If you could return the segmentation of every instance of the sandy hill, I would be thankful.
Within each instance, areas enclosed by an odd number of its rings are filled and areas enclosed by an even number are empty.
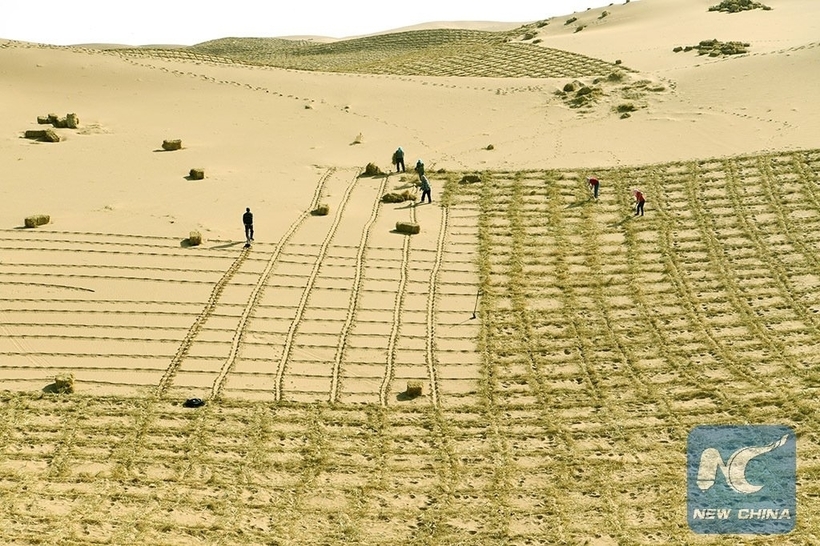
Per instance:
[[[820,521],[814,466],[819,457],[817,385],[820,380],[820,239],[819,70],[820,4],[812,0],[771,0],[765,8],[724,14],[704,0],[640,0],[510,28],[467,24],[448,29],[437,24],[345,40],[227,38],[183,48],[60,47],[0,40],[0,459],[0,542],[18,544],[376,544],[799,544],[810,544]],[[699,424],[778,423],[783,454],[797,448],[797,511],[776,508],[773,535],[743,538],[696,534],[687,526],[686,438]],[[432,203],[382,203],[385,192],[418,194],[414,163],[423,158],[432,187]],[[254,212],[255,242],[246,250],[241,217],[247,206]],[[58,394],[55,375],[74,374],[74,394]],[[632,189],[647,193],[646,216],[635,218]],[[25,132],[50,128],[60,142],[25,139]],[[43,122],[71,113],[80,117],[76,129]],[[407,172],[395,174],[390,155],[403,146]],[[50,223],[25,229],[26,216],[50,214]],[[601,178],[600,198],[590,196],[586,177]],[[163,140],[181,139],[182,149],[166,152]],[[418,224],[418,234],[399,233],[398,224]],[[203,398],[205,407],[182,407],[188,398]],[[361,176],[370,162],[386,174]]]

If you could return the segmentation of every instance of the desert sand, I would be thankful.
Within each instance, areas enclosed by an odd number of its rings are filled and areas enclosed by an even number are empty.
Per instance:
[[[806,544],[816,532],[816,402],[803,395],[816,387],[820,330],[815,230],[820,222],[820,100],[820,4],[810,0],[771,0],[771,9],[728,14],[708,11],[711,0],[638,0],[551,19],[520,46],[560,49],[611,64],[611,72],[585,77],[492,77],[320,72],[126,53],[112,46],[64,47],[0,40],[0,386],[0,542],[61,544],[322,544],[415,541],[426,544],[633,544],[719,543],[686,529],[685,435],[696,424],[738,422],[787,423],[800,435],[800,518],[793,534],[749,542]],[[380,203],[384,192],[415,190],[417,159],[423,159],[433,188],[433,204]],[[54,129],[62,141],[50,144],[22,137],[47,113],[79,115],[79,127]],[[710,40],[749,42],[748,54],[712,57],[672,49]],[[559,92],[575,80],[590,86],[599,76],[602,92],[592,104],[576,109]],[[648,192],[646,219],[632,219],[631,188]],[[255,214],[255,242],[246,250],[241,217],[247,206]],[[51,394],[56,374],[74,374],[74,394]],[[589,200],[584,180],[595,174],[603,180],[601,200]],[[401,145],[408,172],[395,174],[390,155]],[[417,236],[396,233],[396,221],[420,224]],[[506,31],[507,26],[465,22],[451,27]],[[49,214],[49,224],[25,229],[26,216]],[[208,402],[202,409],[183,408],[181,402],[194,396]],[[422,382],[422,397],[405,396],[409,381]],[[385,176],[361,176],[368,162],[381,168]],[[163,151],[166,139],[182,139],[182,150]],[[205,169],[203,181],[187,177],[192,168]],[[200,246],[187,241],[194,230],[204,238]],[[326,217],[312,213],[321,203],[330,206]]]

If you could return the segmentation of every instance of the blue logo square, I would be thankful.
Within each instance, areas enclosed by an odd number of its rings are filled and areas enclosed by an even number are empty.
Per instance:
[[[687,517],[689,526],[694,532],[704,534],[777,534],[788,533],[794,528],[796,519],[796,437],[791,427],[775,425],[732,426],[705,425],[694,428],[689,434],[687,446]]]

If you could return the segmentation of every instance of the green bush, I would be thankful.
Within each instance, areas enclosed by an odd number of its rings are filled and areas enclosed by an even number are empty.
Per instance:
[[[565,22],[565,26],[574,23],[576,20],[577,22],[577,17],[572,17]]]

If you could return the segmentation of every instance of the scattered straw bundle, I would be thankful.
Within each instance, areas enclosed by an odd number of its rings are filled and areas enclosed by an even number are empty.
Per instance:
[[[466,184],[477,183],[481,181],[481,177],[479,175],[473,174],[469,174],[471,175],[464,175],[460,181],[460,184]]]
[[[182,148],[182,143],[181,139],[175,139],[173,140],[164,140],[162,144],[162,148],[167,151],[178,150]]]
[[[196,231],[191,231],[189,235],[188,242],[190,246],[197,246],[202,244],[202,236],[200,232]]]
[[[401,233],[412,234],[418,234],[420,231],[420,225],[416,223],[408,222],[396,222],[396,231]]]
[[[423,391],[423,382],[415,380],[412,380],[407,382],[405,394],[408,398],[415,398],[422,395]]]
[[[329,205],[325,204],[319,204],[315,210],[314,208],[313,214],[319,216],[325,216],[329,214],[330,209]]]
[[[384,194],[382,198],[382,202],[387,203],[400,203],[406,201],[416,201],[416,196],[408,190],[403,191],[405,192],[399,193],[388,193]]]
[[[205,178],[205,173],[204,169],[198,168],[194,168],[190,170],[189,174],[189,178],[193,180],[200,180]]]
[[[25,218],[24,223],[26,228],[32,228],[48,224],[50,221],[50,216],[41,214],[39,215],[33,215]]]
[[[363,176],[378,176],[384,174],[382,170],[373,162],[367,164],[364,171]]]
[[[62,139],[51,129],[46,129],[44,130],[26,130],[24,134],[25,138],[38,140],[48,142],[58,142]]]
[[[76,129],[79,124],[79,119],[76,113],[68,113],[66,116],[66,128]]]
[[[74,392],[74,375],[71,373],[66,373],[55,376],[54,391],[58,393],[70,394]]]

